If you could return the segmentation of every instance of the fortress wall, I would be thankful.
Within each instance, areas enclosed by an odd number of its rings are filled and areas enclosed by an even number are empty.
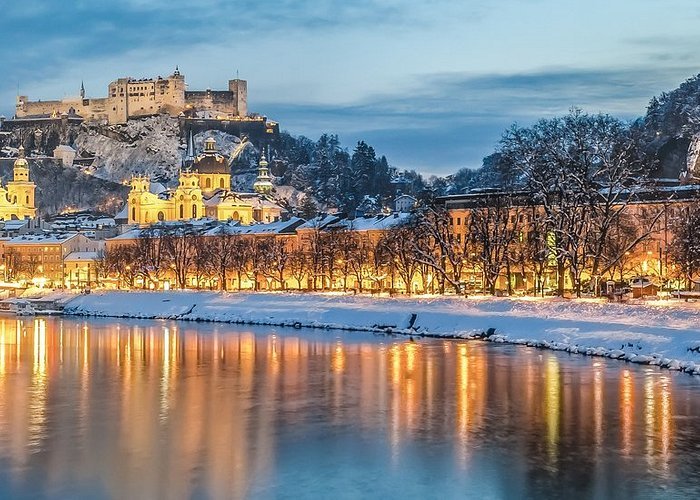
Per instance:
[[[71,106],[61,101],[56,100],[52,101],[47,101],[27,102],[26,99],[21,106],[17,108],[16,113],[18,117],[47,114],[49,115],[56,111],[59,113],[66,112],[66,114]]]
[[[199,110],[215,110],[236,115],[239,115],[234,93],[229,91],[187,91],[185,94],[185,104]]]

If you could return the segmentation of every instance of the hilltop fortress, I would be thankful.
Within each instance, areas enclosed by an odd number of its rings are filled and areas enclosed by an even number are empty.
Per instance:
[[[78,95],[57,100],[43,100],[31,101],[27,95],[18,95],[14,117],[9,119],[0,118],[0,148],[24,146],[27,151],[33,154],[52,155],[59,145],[73,145],[78,137],[86,128],[117,141],[132,142],[132,138],[123,136],[121,128],[131,121],[159,115],[177,119],[180,141],[185,141],[190,132],[196,134],[211,130],[218,130],[240,138],[245,137],[259,149],[275,145],[279,137],[279,124],[263,115],[249,112],[247,104],[247,80],[237,79],[228,80],[228,90],[188,90],[184,76],[177,67],[171,76],[142,79],[120,78],[110,83],[107,88],[107,97],[92,98],[86,96],[85,88],[81,83]],[[87,156],[92,157],[94,152],[89,151]],[[88,161],[81,157],[83,163]]]
[[[176,69],[173,74],[166,78],[144,79],[120,78],[108,84],[108,97],[87,98],[82,84],[79,96],[47,101],[30,101],[28,96],[17,96],[15,119],[45,118],[58,118],[62,116],[78,116],[86,120],[106,122],[110,124],[125,124],[129,119],[160,114],[168,114],[172,116],[186,116],[192,118],[211,118],[221,120],[244,120],[248,119],[247,100],[247,81],[239,79],[228,80],[228,90],[186,90],[185,77]]]

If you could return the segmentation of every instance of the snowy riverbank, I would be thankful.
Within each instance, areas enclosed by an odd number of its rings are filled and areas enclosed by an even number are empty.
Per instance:
[[[490,328],[496,331],[487,341],[523,344],[590,355],[597,355],[639,363],[659,365],[700,375],[700,303],[670,302],[663,301],[637,304],[614,304],[592,301],[474,298],[378,298],[341,295],[191,292],[165,292],[102,292],[77,296],[67,303],[64,313],[78,315],[210,321],[297,327],[330,328],[455,338],[482,337]]]

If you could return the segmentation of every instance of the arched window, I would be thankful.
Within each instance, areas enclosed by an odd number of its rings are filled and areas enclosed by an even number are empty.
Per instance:
[[[184,206],[185,205],[181,204],[179,210],[179,218],[182,219],[184,218]]]
[[[206,187],[207,188],[211,188],[211,178],[207,178],[205,183]]]
[[[132,209],[132,220],[136,221],[136,209],[134,206]]]
[[[158,222],[159,221],[164,221],[165,217],[164,218],[164,213],[161,211],[159,211],[157,215]]]
[[[224,180],[222,177],[220,180],[220,185],[219,187],[223,189],[224,187]]]
[[[194,205],[192,207],[192,218],[195,219],[197,218],[197,207],[198,206]]]
[[[239,213],[236,211],[234,211],[232,217],[233,220],[239,220],[240,218]]]
[[[29,205],[30,201],[30,198],[28,194],[26,197],[26,205]]]
[[[144,222],[147,223],[149,222],[149,212],[147,211],[146,210],[144,218]]]

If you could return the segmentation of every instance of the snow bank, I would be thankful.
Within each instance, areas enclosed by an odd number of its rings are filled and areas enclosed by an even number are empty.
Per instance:
[[[488,341],[519,344],[656,365],[700,375],[700,307],[696,304],[673,302],[631,305],[587,301],[506,299],[422,298],[379,298],[355,296],[314,294],[186,292],[171,291],[167,292],[101,292],[70,298],[65,309],[66,314],[83,315],[229,322],[233,323],[354,330],[448,338],[480,338]]]

